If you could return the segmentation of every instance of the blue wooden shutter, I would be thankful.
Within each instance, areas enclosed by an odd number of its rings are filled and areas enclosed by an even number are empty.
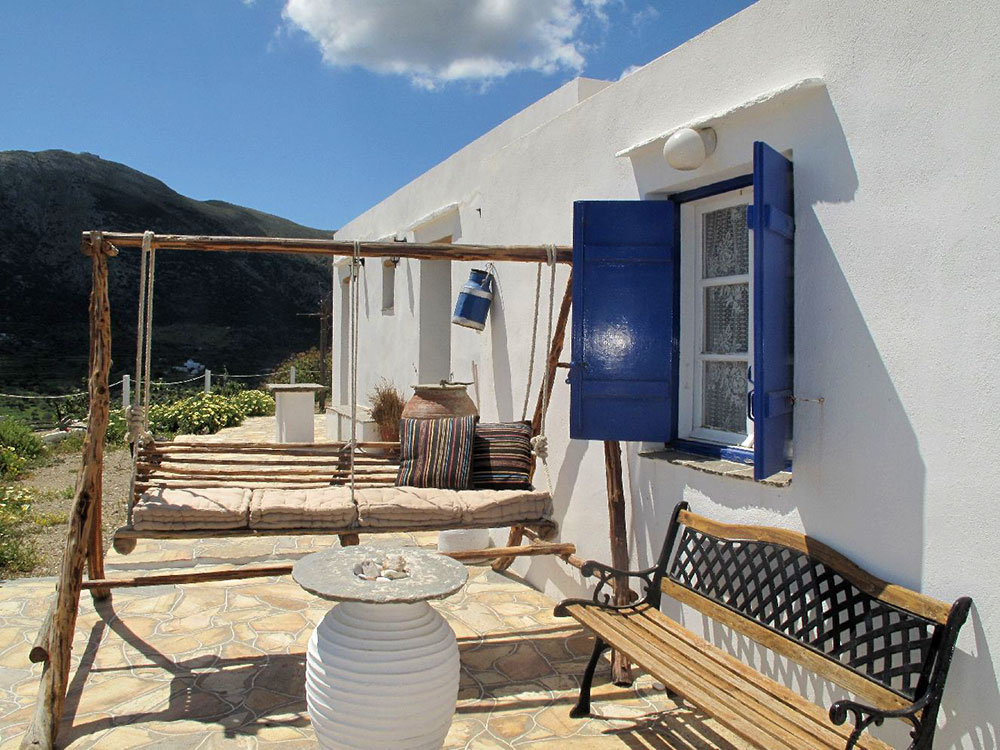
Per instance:
[[[753,231],[754,273],[754,355],[753,360],[754,478],[761,480],[783,469],[786,462],[785,445],[791,437],[793,372],[792,367],[792,344],[793,330],[792,287],[794,220],[792,163],[764,142],[754,142],[753,173],[754,204],[748,213],[748,222]]]
[[[656,441],[668,441],[676,435],[676,361],[678,306],[678,226],[676,205],[669,201],[582,201],[574,203],[573,318],[570,437],[578,439]]]

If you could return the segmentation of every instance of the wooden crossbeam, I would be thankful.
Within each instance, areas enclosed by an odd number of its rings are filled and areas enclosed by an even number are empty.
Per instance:
[[[225,237],[193,235],[155,234],[151,246],[157,250],[198,250],[205,251],[303,254],[308,255],[353,257],[355,242],[345,240],[248,237]],[[548,252],[546,245],[487,245],[362,241],[358,252],[363,257],[403,257],[429,260],[547,262]],[[127,233],[105,232],[104,239],[115,247],[141,248],[143,233]],[[556,263],[572,264],[572,248],[568,246],[555,246]]]
[[[289,575],[292,571],[293,563],[202,571],[189,571],[125,577],[118,577],[83,581],[83,589],[104,589],[141,587],[215,581],[220,581]],[[574,555],[577,547],[571,543],[534,542],[527,545],[512,547],[501,547],[441,553],[460,561],[493,558],[503,556],[529,556],[552,555],[563,557]],[[38,658],[32,661],[44,661],[43,651],[32,651]]]

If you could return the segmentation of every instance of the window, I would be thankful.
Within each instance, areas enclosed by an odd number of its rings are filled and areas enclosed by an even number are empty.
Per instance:
[[[383,260],[382,269],[382,291],[381,312],[385,315],[389,315],[394,314],[394,300],[396,267],[399,261],[398,258]]]
[[[747,210],[752,201],[752,187],[681,204],[680,212],[681,232],[680,337],[679,354],[678,437],[747,448],[753,446],[753,422],[748,416],[749,374],[753,357],[752,302],[752,238],[747,226]]]
[[[752,174],[674,195],[663,201],[580,201],[574,204],[573,338],[570,372],[571,396],[570,434],[572,438],[668,442],[698,441],[721,457],[752,459],[757,481],[784,469],[790,447],[792,400],[792,285],[794,225],[792,163],[763,142],[754,143]]]

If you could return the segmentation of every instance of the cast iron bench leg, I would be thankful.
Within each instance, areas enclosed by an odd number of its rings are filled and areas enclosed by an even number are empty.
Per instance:
[[[592,682],[600,656],[609,646],[598,636],[595,641],[595,646],[582,680],[579,699],[576,705],[570,712],[570,717],[575,718],[581,718],[590,716],[590,698]]]

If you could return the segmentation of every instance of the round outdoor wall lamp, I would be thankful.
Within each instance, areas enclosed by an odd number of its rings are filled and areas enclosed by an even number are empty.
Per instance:
[[[663,155],[668,164],[675,169],[683,171],[689,171],[699,168],[710,155],[715,151],[717,143],[717,136],[713,128],[707,127],[698,129],[690,128],[683,128],[673,133],[666,141],[663,148]]]

